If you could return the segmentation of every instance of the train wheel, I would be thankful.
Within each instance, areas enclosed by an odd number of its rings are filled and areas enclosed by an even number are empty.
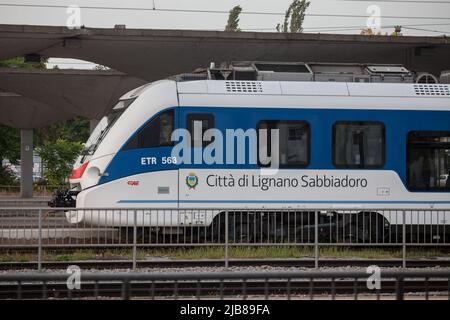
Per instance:
[[[235,243],[251,243],[253,239],[253,234],[251,231],[251,225],[248,224],[243,222],[236,222],[234,225],[230,225],[229,230],[229,241]]]
[[[342,230],[341,233],[342,237],[342,241],[345,243],[359,243],[364,242],[364,240],[366,235],[362,226],[359,226],[353,223],[349,224],[346,224]]]
[[[144,228],[140,227],[136,229],[136,243],[139,244],[145,244],[156,243],[157,238],[155,233],[148,228]],[[134,240],[134,228],[132,227],[121,227],[119,233],[119,243],[124,244],[133,244]]]

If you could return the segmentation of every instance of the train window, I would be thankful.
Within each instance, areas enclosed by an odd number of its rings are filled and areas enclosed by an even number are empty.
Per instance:
[[[191,136],[192,141],[191,139],[192,146],[198,145],[202,145],[204,147],[211,143],[210,141],[203,141],[203,135],[205,131],[209,129],[214,128],[214,116],[211,114],[187,114],[186,119],[186,128],[189,132]],[[195,137],[194,134],[194,122],[201,122],[202,129],[202,133],[200,137]]]
[[[432,131],[416,131],[408,133],[407,146],[407,185],[409,189],[416,191],[450,191],[450,182],[449,178],[450,170],[450,132]]]
[[[358,121],[337,121],[333,127],[333,162],[336,167],[341,168],[380,168],[384,166],[385,158],[385,129],[383,123],[378,122]]]
[[[271,129],[279,129],[279,162],[280,168],[300,168],[309,166],[310,142],[310,124],[304,121],[288,120],[266,120],[258,122],[258,134],[260,129],[267,129],[268,137],[267,136],[268,148],[268,156],[271,157]],[[258,150],[259,148],[259,141],[258,143]],[[260,163],[261,166],[264,166]]]
[[[147,148],[163,146],[172,146],[171,135],[174,129],[174,110],[173,109],[164,112],[146,124],[127,144],[123,149],[126,150],[141,148]]]

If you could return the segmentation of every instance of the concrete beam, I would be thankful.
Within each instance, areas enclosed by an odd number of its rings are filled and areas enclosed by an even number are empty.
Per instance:
[[[0,124],[26,129],[37,128],[79,116],[91,119],[99,119],[113,107],[120,96],[129,91],[146,83],[146,81],[115,71],[85,70],[32,70],[0,68],[0,94]]]
[[[74,58],[98,63],[140,78],[152,81],[176,74],[190,71],[199,67],[205,67],[211,62],[254,60],[279,61],[378,63],[397,63],[402,64],[414,71],[426,71],[439,75],[440,71],[450,68],[450,40],[446,37],[386,36],[292,33],[238,32],[227,32],[184,30],[124,29],[83,28],[78,30],[70,30],[63,27],[47,26],[0,25],[0,59],[30,53],[34,53],[49,57]]]
[[[21,198],[33,198],[33,130],[27,129],[22,129],[21,132],[21,163],[20,161],[21,169],[20,184]]]

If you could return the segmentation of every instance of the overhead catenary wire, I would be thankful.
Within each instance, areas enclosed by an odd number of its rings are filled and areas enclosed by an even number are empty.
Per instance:
[[[432,0],[428,1],[424,0],[335,0],[333,1],[346,2],[357,2],[384,3],[388,3],[392,4],[399,3],[405,3],[424,4],[449,4],[450,6],[450,1],[440,0]]]
[[[146,11],[167,12],[190,13],[229,14],[229,11],[225,10],[212,10],[190,9],[153,8],[131,7],[122,7],[100,6],[79,6],[80,9],[103,10],[113,10],[136,11]],[[4,3],[0,3],[0,6],[7,7],[22,7],[45,8],[68,8],[67,5],[34,4],[22,4]],[[305,16],[314,17],[323,17],[346,18],[366,18],[370,15],[341,14],[305,13]],[[450,20],[450,17],[436,17],[414,16],[390,16],[384,15],[382,19],[404,19],[427,20]],[[284,16],[286,13],[276,12],[250,11],[242,11],[241,15],[271,15]]]
[[[422,31],[438,33],[443,33],[445,34],[450,33],[449,31],[437,30],[426,29],[410,27],[402,27],[405,29],[415,30]]]
[[[349,25],[347,26],[323,26],[311,27],[303,28],[303,31],[332,31],[361,30],[368,27],[365,25]],[[399,24],[402,28],[410,27],[433,26],[450,26],[450,23],[425,23],[427,24]],[[258,30],[265,31],[276,30],[276,27],[263,27],[259,28],[242,28],[242,30],[249,31]],[[380,30],[381,29],[395,28],[398,24],[394,24],[392,25],[385,25],[380,26]],[[214,29],[215,31],[219,29]],[[450,31],[445,31],[448,32]]]
[[[80,8],[86,9],[119,10],[128,10],[174,12],[197,13],[218,13],[228,14],[228,11],[216,10],[179,9],[172,9],[156,8],[154,0],[153,1],[153,8],[125,7],[90,6],[80,6]],[[324,27],[319,27],[304,28],[303,31],[318,32],[335,32],[360,30],[365,28],[368,26],[342,26],[332,27],[334,26]],[[420,24],[404,24],[398,23],[395,25],[391,25],[381,26],[380,29],[392,28],[399,24],[406,29],[438,33],[449,33],[450,31],[437,30],[414,28],[409,27],[427,26],[450,25],[446,23]],[[27,4],[18,4],[0,3],[0,6],[29,7],[44,8],[67,8],[67,5]],[[450,19],[450,17],[418,17],[383,16],[383,18],[410,19],[434,19],[432,20]],[[369,16],[361,15],[324,14],[305,14],[308,16],[339,17],[362,17],[366,18]],[[263,28],[242,28],[241,31],[275,31],[276,27]],[[253,14],[276,15],[284,15],[284,13],[266,12],[243,11],[242,14]],[[374,0],[374,2],[430,2],[430,1],[412,0]],[[329,1],[368,2],[373,0],[331,0]],[[437,0],[439,1],[430,0],[436,2],[450,3],[450,1]],[[207,29],[213,31],[218,31],[222,29]]]

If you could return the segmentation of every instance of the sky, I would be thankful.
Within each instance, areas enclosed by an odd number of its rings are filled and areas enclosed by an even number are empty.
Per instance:
[[[83,8],[87,7],[142,8],[153,9],[153,0],[129,0],[125,1],[111,0],[0,0],[0,24],[19,24],[64,26],[70,16],[66,7],[70,5],[78,5],[81,9],[80,23],[86,27],[111,28],[118,24],[126,25],[126,28],[223,30],[229,15],[220,13],[178,12],[166,12],[147,10],[103,9]],[[434,36],[450,35],[450,0],[312,0],[303,25],[304,32],[323,33],[359,34],[360,30],[366,27],[369,16],[379,11],[381,33],[393,32],[393,25],[403,25],[403,35]],[[208,10],[227,11],[236,5],[241,5],[244,12],[284,13],[292,0],[168,0],[154,0],[156,9]],[[283,20],[283,15],[269,15],[241,14],[239,27],[244,30],[274,32],[277,24]],[[93,67],[83,62],[70,61],[59,59],[51,62],[61,61],[60,67],[87,68]],[[361,17],[345,17],[315,16],[315,14],[338,15],[357,15]],[[25,7],[5,6],[5,4],[30,4],[34,7]],[[47,7],[52,5],[63,6],[58,8]]]

